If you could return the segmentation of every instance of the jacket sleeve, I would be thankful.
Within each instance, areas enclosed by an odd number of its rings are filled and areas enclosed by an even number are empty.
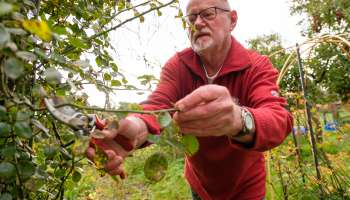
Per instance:
[[[179,98],[180,91],[179,86],[179,69],[177,54],[166,63],[162,69],[160,76],[160,80],[154,92],[153,92],[148,96],[147,100],[141,103],[143,110],[154,110],[171,108]],[[153,134],[160,134],[160,127],[155,116],[147,114],[131,114],[134,116],[141,118],[146,124],[150,133]]]
[[[248,149],[259,151],[265,151],[273,148],[281,144],[291,131],[293,124],[293,120],[292,116],[287,109],[287,103],[285,99],[279,96],[279,90],[276,81],[278,76],[278,72],[266,56],[255,56],[256,58],[252,60],[252,66],[246,73],[246,75],[243,79],[243,84],[248,86],[244,92],[246,105],[247,109],[252,113],[255,123],[255,138],[253,143]]]

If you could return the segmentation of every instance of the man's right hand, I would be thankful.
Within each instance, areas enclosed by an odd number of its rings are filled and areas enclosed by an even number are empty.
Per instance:
[[[104,139],[93,139],[87,151],[87,157],[93,161],[96,154],[96,146],[102,150],[107,157],[108,161],[104,165],[106,172],[113,176],[115,175],[119,175],[123,178],[124,174],[124,170],[122,164],[125,158],[130,155],[133,150],[145,142],[147,137],[148,132],[146,124],[140,119],[132,116],[125,119],[120,120],[118,128],[105,129],[100,132],[104,135]]]

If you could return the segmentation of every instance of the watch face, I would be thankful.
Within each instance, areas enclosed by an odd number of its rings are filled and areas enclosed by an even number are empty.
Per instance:
[[[245,117],[245,125],[246,127],[250,132],[253,128],[253,120],[251,115],[250,114],[246,114]]]

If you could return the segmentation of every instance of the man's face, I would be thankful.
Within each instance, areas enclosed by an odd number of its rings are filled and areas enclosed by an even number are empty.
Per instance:
[[[222,48],[225,44],[230,35],[232,24],[230,12],[228,12],[229,9],[227,4],[220,0],[190,0],[190,1],[187,7],[187,15],[194,14],[202,13],[203,17],[214,12],[215,18],[209,20],[197,15],[198,18],[192,17],[192,24],[188,31],[190,41],[193,49],[196,53],[200,54],[206,51],[214,52]]]

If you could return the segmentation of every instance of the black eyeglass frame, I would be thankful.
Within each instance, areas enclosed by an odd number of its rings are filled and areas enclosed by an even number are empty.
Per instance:
[[[220,10],[226,12],[230,12],[230,10],[221,8],[220,7],[212,6],[213,7],[209,7],[205,9],[204,9],[197,13],[194,13],[184,16],[184,18],[187,24],[191,24],[193,25],[196,20],[197,20],[197,19],[199,15],[202,20],[204,20],[209,21],[215,19],[218,13],[217,14],[217,10]],[[203,16],[202,17],[202,13],[210,9],[214,9],[212,8],[216,9],[214,11],[215,14],[213,18],[207,19],[207,17]],[[195,16],[194,20],[191,22],[189,19],[190,16]]]

